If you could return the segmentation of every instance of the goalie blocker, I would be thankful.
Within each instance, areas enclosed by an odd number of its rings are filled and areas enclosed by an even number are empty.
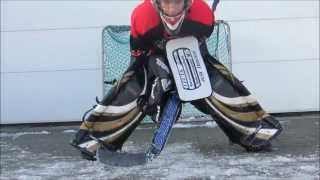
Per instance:
[[[132,63],[122,77],[82,123],[79,130],[70,144],[81,151],[86,159],[94,160],[97,148],[102,145],[112,151],[120,150],[126,140],[145,116],[147,114],[152,115],[154,120],[157,121],[161,115],[163,107],[166,101],[168,93],[173,90],[170,73],[167,62],[160,56],[150,56],[148,61],[140,62],[136,61]],[[234,75],[223,65],[212,57],[208,52],[203,52],[203,56],[212,87],[212,94],[208,97],[191,102],[195,107],[206,114],[210,114],[218,125],[233,143],[241,145],[248,151],[259,151],[270,147],[270,141],[278,135],[282,130],[281,126],[277,120],[262,109],[257,100],[252,97],[250,93]]]

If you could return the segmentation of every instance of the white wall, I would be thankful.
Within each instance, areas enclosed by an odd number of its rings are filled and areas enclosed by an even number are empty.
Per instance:
[[[102,95],[101,40],[101,31],[105,25],[129,24],[131,10],[139,1],[47,1],[1,1],[1,124],[13,123],[46,122],[78,121],[84,111],[94,103],[94,97]],[[231,24],[233,59],[233,71],[245,84],[267,110],[274,112],[285,112],[319,110],[319,1],[225,1],[221,0],[216,13],[217,18],[226,20]]]
[[[231,26],[233,58],[233,71],[238,78],[244,81],[245,84],[266,110],[270,112],[289,112],[312,111],[319,111],[319,1],[224,1],[217,9],[217,13],[218,17],[228,21]]]

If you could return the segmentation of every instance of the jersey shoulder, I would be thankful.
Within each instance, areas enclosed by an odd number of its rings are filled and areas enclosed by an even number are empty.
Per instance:
[[[203,0],[194,0],[193,4],[192,5],[189,10],[187,17],[187,19],[201,23],[207,25],[212,25],[215,19],[214,20],[214,15],[211,9],[207,3]]]
[[[146,0],[140,4],[134,9],[132,14],[131,17],[131,25],[132,35],[142,35],[149,31],[151,29],[157,26],[160,22],[160,18],[156,10],[152,4],[150,0]]]

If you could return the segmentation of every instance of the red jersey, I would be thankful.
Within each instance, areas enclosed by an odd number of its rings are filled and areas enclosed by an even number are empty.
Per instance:
[[[132,56],[137,57],[146,52],[150,52],[150,50],[155,52],[163,50],[166,40],[172,38],[166,32],[165,28],[157,11],[150,0],[146,0],[136,7],[133,12],[131,16],[130,46]],[[208,38],[211,34],[213,30],[213,26],[215,18],[210,8],[207,3],[202,0],[194,0],[192,6],[188,10],[181,26],[180,32],[174,37],[194,36],[201,40]]]

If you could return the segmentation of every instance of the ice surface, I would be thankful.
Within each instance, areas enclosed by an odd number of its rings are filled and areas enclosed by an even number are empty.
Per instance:
[[[1,172],[0,179],[7,180],[16,179],[20,180],[57,179],[79,179],[83,180],[100,179],[149,179],[197,179],[256,180],[274,180],[285,179],[310,180],[319,179],[320,168],[319,163],[319,135],[318,116],[313,120],[300,119],[285,121],[283,134],[273,142],[273,151],[261,153],[248,153],[238,146],[232,146],[228,144],[228,140],[212,121],[200,124],[180,124],[176,125],[166,146],[160,156],[149,164],[129,167],[113,167],[96,161],[92,162],[82,159],[77,151],[68,145],[69,141],[79,127],[53,128],[32,128],[26,132],[25,128],[22,132],[17,129],[0,133],[1,162],[0,160]],[[123,148],[124,152],[144,152],[150,144],[154,129],[141,128],[128,140]]]
[[[131,176],[134,179],[179,179],[205,177],[211,179],[275,179],[279,178],[290,179],[311,179],[316,177],[319,172],[319,157],[315,154],[304,156],[279,155],[275,157],[271,155],[262,156],[258,153],[251,154],[231,155],[222,155],[217,154],[203,155],[198,150],[193,147],[192,143],[177,143],[168,145],[159,158],[145,165],[130,167],[114,167],[105,165],[98,162],[92,162],[72,157],[64,157],[54,156],[44,153],[36,155],[31,152],[23,150],[16,146],[8,150],[18,154],[14,157],[8,157],[5,153],[1,160],[13,163],[22,162],[16,167],[11,169],[8,165],[4,165],[5,171],[2,172],[1,179],[45,179],[49,178],[74,179],[103,179],[107,177],[110,179],[126,179]],[[143,147],[136,147],[133,143],[129,143],[123,151],[143,151]]]

